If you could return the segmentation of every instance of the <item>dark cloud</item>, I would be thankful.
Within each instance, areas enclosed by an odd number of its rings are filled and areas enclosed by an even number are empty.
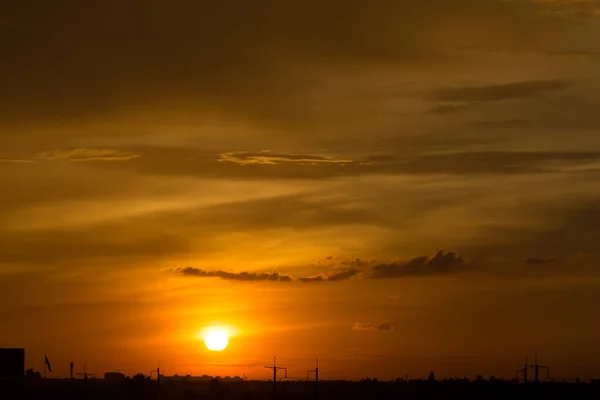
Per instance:
[[[545,259],[533,257],[526,259],[525,262],[526,264],[535,265],[546,265],[554,262],[556,260],[552,259]]]
[[[296,281],[302,283],[335,282],[339,282],[347,280],[357,275],[361,271],[355,270],[350,270],[327,276],[319,275],[308,277],[300,277],[296,278],[286,275],[282,275],[277,272],[266,273],[250,272],[241,272],[237,273],[218,270],[213,271],[209,271],[197,268],[189,267],[179,268],[167,270],[179,273],[185,276],[205,278],[211,278],[215,277],[227,280],[250,282],[264,282],[268,281],[275,282],[289,282]]]
[[[445,253],[444,251],[438,251],[433,257],[425,256],[421,256],[405,261],[395,261],[390,263],[377,265],[371,268],[371,278],[376,279],[390,279],[420,276],[440,275],[459,272],[464,270],[466,266],[462,259],[452,252]]]
[[[17,33],[0,38],[0,84],[5,95],[0,103],[0,118],[5,121],[31,122],[31,115],[51,120],[65,121],[127,110],[139,110],[145,118],[165,116],[161,101],[193,115],[212,109],[234,112],[241,118],[285,120],[289,124],[301,124],[311,112],[306,106],[306,99],[298,94],[316,82],[289,65],[324,65],[349,61],[355,63],[437,61],[449,57],[447,49],[481,45],[487,48],[538,48],[560,34],[556,22],[564,20],[565,16],[543,12],[551,6],[526,1],[502,2],[491,0],[374,0],[366,2],[291,0],[285,2],[228,0],[216,2],[140,0],[127,1],[108,0],[89,4],[74,0],[50,2],[7,0],[0,10],[2,20],[24,28]],[[149,116],[147,108],[158,110]]]
[[[352,330],[367,331],[382,331],[387,332],[392,331],[395,329],[393,325],[388,322],[383,322],[378,324],[368,323],[355,323],[353,327],[352,326]]]
[[[453,88],[440,88],[430,93],[427,98],[434,101],[449,102],[488,102],[505,100],[523,98],[533,98],[542,97],[548,94],[566,89],[572,85],[571,82],[563,80],[541,80],[539,81],[528,81],[512,83],[480,86],[469,86]]]
[[[216,277],[227,280],[250,282],[261,281],[269,281],[290,282],[291,278],[285,275],[281,275],[277,272],[267,273],[245,272],[236,273],[218,270],[216,271],[208,271],[197,268],[188,267],[175,270],[185,276],[201,277],[206,278]]]
[[[360,271],[355,269],[351,270],[349,270],[341,272],[331,275],[328,276],[327,280],[331,282],[335,282],[347,280],[355,276],[360,273]]]
[[[325,277],[321,275],[316,275],[318,276],[306,277],[301,277],[297,279],[299,282],[306,283],[325,282],[326,280],[326,278]]]

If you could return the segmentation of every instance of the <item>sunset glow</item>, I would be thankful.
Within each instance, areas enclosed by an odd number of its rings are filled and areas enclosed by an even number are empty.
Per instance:
[[[343,0],[165,1],[0,0],[0,346],[26,349],[26,365],[42,370],[44,353],[52,359],[52,376],[69,378],[71,363],[100,375],[118,369],[129,376],[159,368],[166,374],[232,376],[271,380],[273,356],[297,378],[319,365],[321,376],[335,379],[425,377],[433,369],[439,377],[512,376],[534,350],[557,377],[600,378],[600,320],[593,311],[600,295],[600,0]]]
[[[214,327],[216,328],[209,328],[206,332],[204,336],[204,342],[207,348],[212,351],[222,351],[227,347],[229,340],[227,331],[224,329]]]

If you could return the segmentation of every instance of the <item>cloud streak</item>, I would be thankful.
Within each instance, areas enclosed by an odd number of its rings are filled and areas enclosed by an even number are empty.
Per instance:
[[[361,162],[350,159],[341,159],[310,155],[289,154],[277,153],[272,153],[268,151],[263,151],[258,153],[244,152],[227,152],[220,155],[219,161],[224,162],[230,162],[243,165],[254,164],[264,164],[273,165],[285,163],[308,164],[350,164],[359,163]]]
[[[413,258],[407,261],[396,262],[396,261],[390,263],[377,265],[371,268],[371,278],[376,279],[392,279],[449,274],[459,272],[464,270],[466,266],[462,259],[453,252],[438,251],[433,257],[425,256],[421,256]]]
[[[122,150],[125,154],[144,155],[125,163],[104,163],[107,168],[125,169],[156,174],[208,177],[255,179],[327,179],[340,177],[383,174],[449,174],[458,175],[540,173],[562,172],[562,163],[585,164],[592,161],[600,161],[600,152],[591,151],[466,151],[460,148],[458,143],[443,144],[444,152],[421,152],[416,142],[412,148],[386,153],[375,153],[358,158],[342,157],[324,157],[319,155],[283,153],[247,152],[222,152],[216,156],[201,150],[173,149],[161,154],[149,148],[133,148],[129,150]],[[487,122],[478,127],[491,127],[496,122]],[[523,123],[516,120],[514,124]]]
[[[175,268],[166,270],[169,272],[176,272],[184,276],[202,278],[219,278],[226,280],[244,282],[290,282],[294,281],[302,283],[335,282],[347,281],[361,272],[357,270],[350,270],[337,273],[328,276],[320,275],[305,277],[294,277],[287,275],[283,275],[277,272],[231,272],[220,270],[210,271],[198,268],[188,267],[183,268]]]
[[[425,97],[431,100],[445,102],[490,102],[514,99],[527,98],[539,98],[551,93],[564,90],[573,85],[571,82],[564,80],[539,80],[535,81],[527,81],[503,84],[476,86],[468,86],[453,88],[442,88],[435,90]]]
[[[48,161],[84,162],[99,162],[122,161],[126,161],[135,159],[141,157],[141,154],[132,152],[113,149],[80,148],[79,148],[74,149],[66,149],[43,152],[37,158]]]
[[[25,159],[7,158],[0,158],[0,163],[33,163],[36,161]]]
[[[395,329],[391,323],[387,322],[383,322],[378,324],[368,323],[358,323],[358,322],[353,325],[352,330],[359,331],[376,331],[389,332]]]
[[[290,282],[292,278],[286,275],[281,275],[277,272],[267,273],[245,272],[236,273],[218,270],[216,271],[209,271],[197,268],[188,267],[184,268],[174,269],[182,275],[187,276],[203,278],[220,278],[226,280],[249,282],[263,282],[267,281],[276,282]]]
[[[247,282],[268,282],[333,283],[346,281],[359,276],[368,279],[393,279],[413,277],[441,275],[460,272],[471,266],[465,263],[462,258],[451,252],[438,251],[434,256],[419,256],[406,261],[396,261],[375,265],[366,271],[358,268],[353,268],[327,275],[323,274],[308,276],[294,277],[287,275],[283,275],[278,272],[231,272],[220,270],[211,271],[192,267],[183,267],[167,269],[166,272],[175,272],[187,277],[206,278],[220,278],[224,280]]]
[[[556,260],[554,259],[548,259],[533,257],[531,257],[526,260],[525,261],[526,264],[533,265],[547,265],[552,263]]]

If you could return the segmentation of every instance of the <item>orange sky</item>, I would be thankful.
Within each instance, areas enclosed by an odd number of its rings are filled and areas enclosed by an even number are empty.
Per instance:
[[[84,3],[72,0],[44,3],[10,0],[0,4],[0,269],[0,346],[27,348],[27,363],[41,370],[44,351],[54,364],[54,376],[67,376],[69,361],[98,374],[118,369],[129,374],[154,370],[158,361],[166,374],[180,373],[271,377],[267,366],[276,354],[291,376],[304,377],[318,356],[322,372],[335,378],[424,376],[433,368],[439,376],[512,375],[525,358],[536,350],[558,379],[600,376],[599,326],[592,307],[600,301],[599,235],[600,121],[598,116],[600,80],[600,5],[598,1],[538,0],[416,0],[244,2],[146,1]],[[195,336],[198,330],[216,324],[236,331],[225,352],[209,352]]]

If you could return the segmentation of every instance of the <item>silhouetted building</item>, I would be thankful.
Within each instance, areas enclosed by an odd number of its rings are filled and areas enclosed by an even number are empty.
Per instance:
[[[428,380],[428,381],[432,382],[437,380],[436,379],[435,374],[433,370],[431,370],[429,375]]]
[[[21,348],[0,348],[0,379],[12,379],[21,378],[24,376],[25,366],[25,349]]]
[[[104,379],[108,381],[119,382],[125,380],[125,378],[126,378],[124,374],[119,372],[108,372],[104,374]]]

